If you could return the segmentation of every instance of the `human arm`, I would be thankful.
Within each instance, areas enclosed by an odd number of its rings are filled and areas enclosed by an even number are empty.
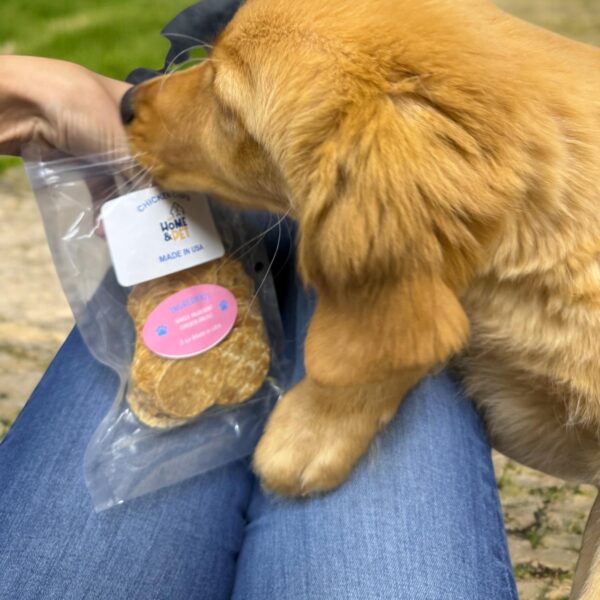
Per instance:
[[[32,141],[68,154],[82,154],[106,151],[126,147],[126,140],[119,114],[119,101],[131,84],[101,76],[81,66],[64,61],[37,57],[2,55],[0,59],[0,154],[20,155],[25,145]]]

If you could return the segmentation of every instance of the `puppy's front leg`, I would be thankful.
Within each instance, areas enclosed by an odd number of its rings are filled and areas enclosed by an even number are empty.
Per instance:
[[[261,478],[265,488],[283,495],[307,495],[332,489],[340,485],[348,476],[353,467],[368,448],[377,431],[392,419],[403,397],[425,374],[426,370],[412,370],[390,377],[387,381],[343,387],[328,387],[320,385],[308,377],[304,379],[285,395],[275,408],[254,456],[254,469]]]
[[[403,397],[425,374],[461,347],[468,333],[468,322],[457,299],[441,281],[423,278],[388,285],[376,294],[355,294],[343,297],[321,293],[308,332],[305,347],[306,378],[284,396],[273,412],[255,454],[254,465],[266,488],[287,495],[300,495],[329,490],[341,484],[367,449],[377,431],[392,419]]]

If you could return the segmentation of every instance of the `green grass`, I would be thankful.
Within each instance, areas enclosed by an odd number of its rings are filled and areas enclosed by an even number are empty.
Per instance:
[[[160,36],[160,31],[165,24],[187,6],[194,4],[193,0],[3,0],[0,4],[0,52],[19,54],[27,54],[71,60],[110,77],[123,78],[133,69],[140,66],[155,68],[162,66],[168,46],[167,41]]]
[[[21,159],[13,157],[0,157],[0,176],[6,171],[11,168],[17,166],[21,165]]]
[[[600,0],[495,0],[495,3],[508,12],[569,37],[591,44],[600,45]]]

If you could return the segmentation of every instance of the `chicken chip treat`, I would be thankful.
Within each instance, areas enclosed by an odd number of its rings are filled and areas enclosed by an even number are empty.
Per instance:
[[[46,161],[41,150],[29,149],[26,167],[43,219],[54,263],[80,332],[92,355],[119,375],[114,404],[90,440],[84,460],[85,477],[95,508],[100,511],[251,454],[274,402],[280,397],[284,369],[281,360],[282,331],[273,283],[268,267],[270,263],[261,241],[267,227],[260,229],[256,220],[203,196],[157,189],[131,157],[110,154]]]
[[[242,264],[234,258],[225,257],[192,269],[138,285],[132,291],[128,300],[128,310],[135,324],[136,340],[127,400],[136,417],[147,426],[162,428],[172,427],[194,418],[213,405],[236,405],[252,397],[262,386],[269,371],[270,351],[258,305],[254,301],[254,283],[244,271]],[[181,347],[187,348],[195,344],[198,353],[182,359],[172,355]],[[170,345],[162,343],[170,337],[174,338]],[[152,323],[152,314],[157,311],[156,323]],[[170,316],[173,326],[164,325]],[[149,323],[150,334],[144,336]],[[169,353],[160,357],[161,349]]]

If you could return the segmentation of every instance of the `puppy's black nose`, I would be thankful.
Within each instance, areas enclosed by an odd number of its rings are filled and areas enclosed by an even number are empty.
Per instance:
[[[120,105],[121,118],[124,125],[129,125],[133,121],[135,117],[134,102],[133,103],[136,88],[132,87],[126,92],[122,98]]]

